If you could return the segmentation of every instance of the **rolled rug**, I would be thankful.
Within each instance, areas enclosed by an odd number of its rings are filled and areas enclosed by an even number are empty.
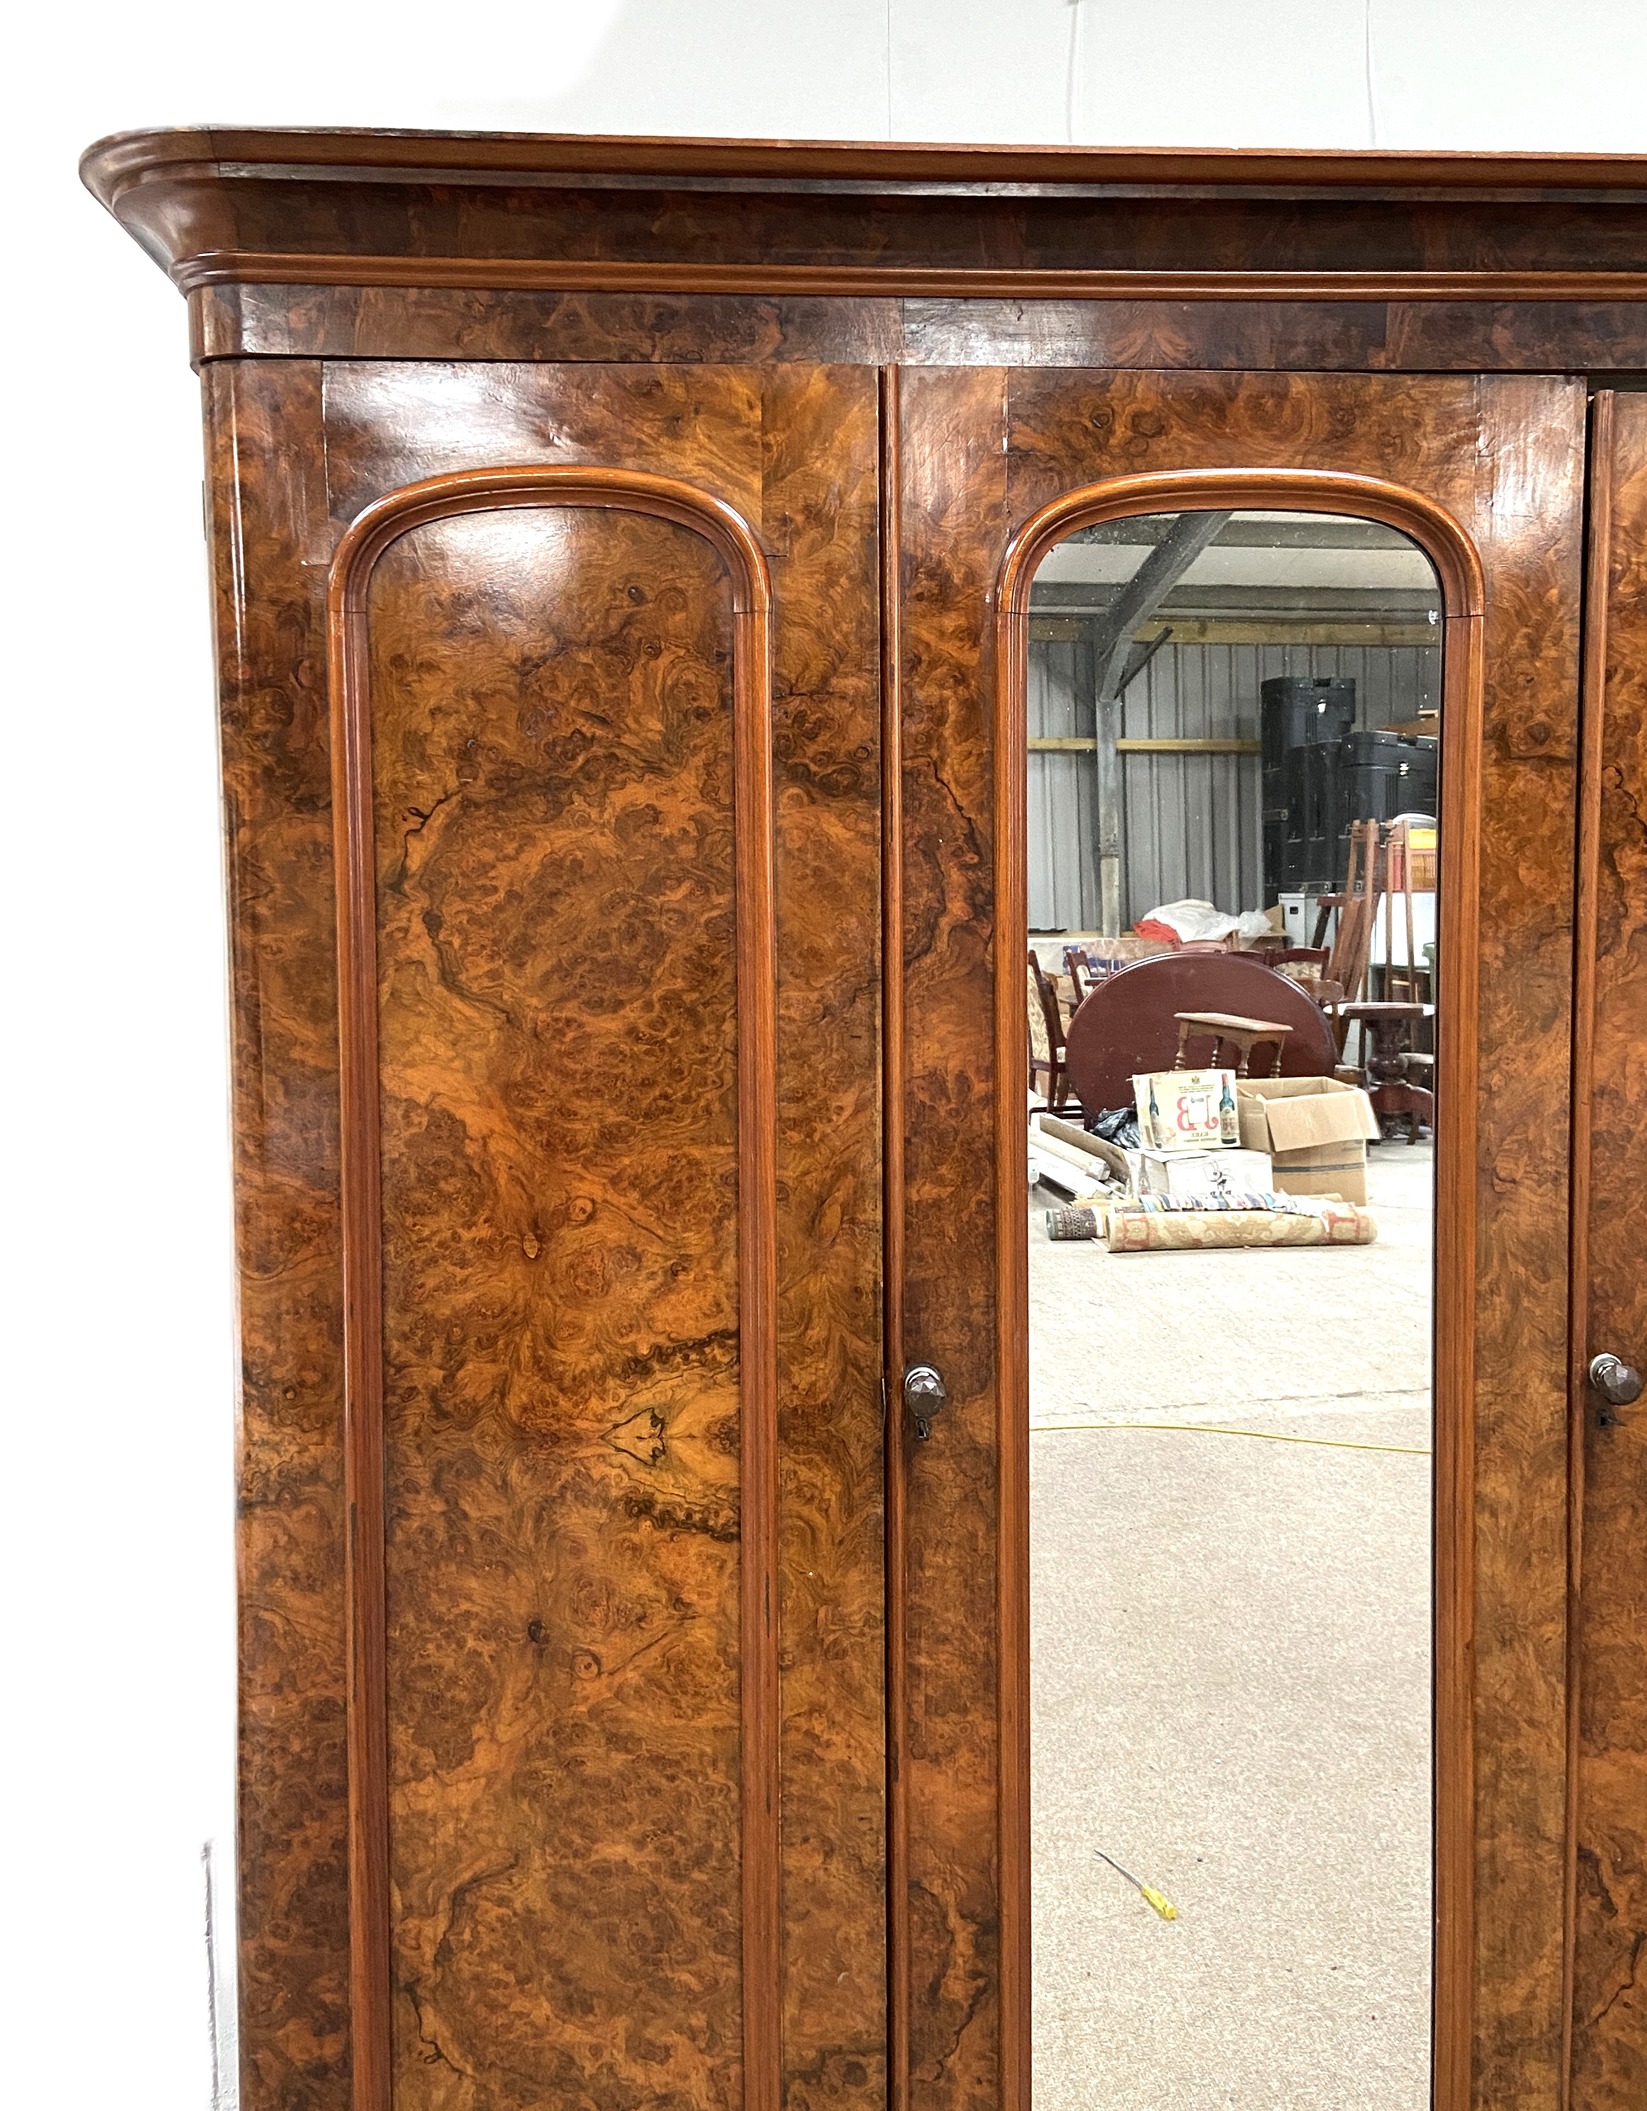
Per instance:
[[[1110,1253],[1243,1247],[1357,1246],[1373,1243],[1377,1236],[1376,1221],[1370,1211],[1352,1203],[1288,1197],[1289,1208],[1241,1208],[1148,1207],[1168,1199],[1150,1197],[1143,1202],[1112,1207],[1108,1212],[1107,1245]]]

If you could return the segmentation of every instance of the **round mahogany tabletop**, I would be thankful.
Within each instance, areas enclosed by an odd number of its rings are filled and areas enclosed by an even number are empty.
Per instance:
[[[1066,1034],[1067,1065],[1072,1088],[1088,1114],[1133,1104],[1132,1075],[1172,1069],[1178,1040],[1178,1012],[1225,1012],[1287,1025],[1290,1030],[1282,1046],[1281,1076],[1329,1076],[1339,1060],[1335,1040],[1321,1008],[1300,985],[1247,955],[1175,953],[1151,957],[1121,970],[1094,987],[1074,1014]]]

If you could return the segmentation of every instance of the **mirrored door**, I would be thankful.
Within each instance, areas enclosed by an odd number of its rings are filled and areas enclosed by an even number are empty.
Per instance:
[[[894,1659],[893,1993],[906,1989],[909,2105],[1316,2102],[1331,2073],[1341,2101],[1462,2106],[1536,2098],[1560,2068],[1564,1884],[1567,1073],[1583,393],[1546,379],[906,371],[893,436],[904,553],[896,582],[902,806],[889,885],[903,922],[888,1084],[905,1147],[893,1370],[932,1367],[946,1400],[901,1429],[889,1493],[904,1536],[901,1678]],[[1091,1219],[1089,1238],[1049,1237],[1047,1216]],[[1382,757],[1433,776],[1380,786]]]

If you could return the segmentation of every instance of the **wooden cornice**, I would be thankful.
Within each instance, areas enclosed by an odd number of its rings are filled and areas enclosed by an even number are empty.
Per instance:
[[[1633,300],[1647,296],[1647,160],[1639,157],[1296,152],[880,144],[393,131],[208,129],[121,133],[90,148],[80,163],[85,183],[184,290],[224,283],[400,286],[1024,298]]]
[[[421,169],[476,181],[523,175],[640,175],[669,178],[747,177],[898,186],[914,183],[1191,186],[1521,193],[1592,190],[1647,194],[1647,158],[1619,155],[1083,147],[718,139],[714,138],[353,129],[212,129],[139,130],[110,136],[89,148],[80,163],[86,182],[112,210],[113,192],[160,169],[209,166],[278,173],[323,167],[338,178],[378,182]]]

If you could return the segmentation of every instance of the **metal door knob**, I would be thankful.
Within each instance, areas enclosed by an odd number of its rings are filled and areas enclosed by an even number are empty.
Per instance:
[[[903,1381],[903,1398],[907,1410],[913,1418],[917,1438],[924,1441],[929,1437],[932,1419],[946,1402],[947,1392],[940,1373],[931,1365],[921,1364],[907,1369]]]
[[[1610,1352],[1595,1355],[1589,1366],[1590,1383],[1613,1405],[1626,1405],[1635,1402],[1643,1392],[1643,1380],[1639,1371]]]

